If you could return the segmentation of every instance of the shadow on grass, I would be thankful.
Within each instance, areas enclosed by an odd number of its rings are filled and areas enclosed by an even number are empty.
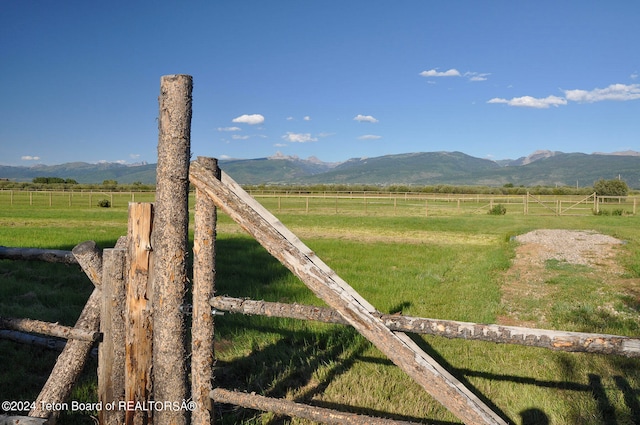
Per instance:
[[[380,411],[373,408],[365,408],[314,400],[314,396],[321,394],[341,375],[351,369],[371,344],[352,328],[338,325],[319,326],[318,330],[309,331],[300,326],[300,330],[291,330],[292,319],[280,319],[228,314],[217,320],[216,337],[224,339],[238,337],[237,332],[229,329],[244,329],[248,331],[242,338],[255,339],[249,342],[245,341],[248,353],[229,362],[218,361],[215,376],[215,386],[249,392],[253,392],[270,397],[283,398],[288,396],[296,402],[365,415],[420,422],[426,419]],[[313,296],[302,282],[282,283],[291,273],[256,242],[248,238],[231,238],[218,240],[216,293],[232,296],[276,301],[303,302]],[[217,423],[265,423],[261,412],[227,405],[216,405]],[[267,422],[272,425],[288,423],[289,418],[276,416]],[[429,423],[447,425],[451,422],[429,420]],[[272,335],[266,338],[256,337],[256,333]]]
[[[313,400],[314,396],[322,394],[334,380],[351,369],[356,361],[361,361],[363,353],[370,347],[370,343],[358,334],[353,328],[341,326],[331,326],[323,332],[293,331],[254,323],[250,329],[279,335],[280,339],[276,342],[252,351],[247,355],[229,362],[218,362],[215,379],[215,386],[247,392],[253,392],[270,397],[283,398],[288,396],[298,403],[358,414],[398,420],[420,422],[426,419],[381,411],[374,408],[365,408],[323,401]],[[285,424],[289,422],[288,417],[276,416],[266,422],[264,418],[260,418],[262,412],[226,405],[217,405],[216,422],[225,424],[238,423],[267,423],[271,425]],[[428,420],[430,424],[449,425],[453,422]],[[322,373],[316,373],[322,367]]]
[[[468,380],[467,377],[477,377],[493,381],[507,381],[525,385],[555,389],[589,393],[595,402],[596,409],[595,414],[600,418],[598,422],[606,425],[627,424],[640,424],[640,404],[638,400],[639,390],[634,390],[627,379],[621,376],[614,376],[613,379],[624,400],[624,407],[630,411],[626,412],[613,404],[611,398],[617,398],[616,394],[611,392],[614,388],[605,386],[600,375],[591,373],[587,375],[588,383],[584,384],[576,382],[540,380],[535,378],[502,374],[490,373],[461,368],[455,368],[423,339],[417,336],[413,336],[414,341],[439,363],[449,371],[490,407],[504,418],[506,418],[505,414],[489,400],[479,393]],[[533,424],[545,425],[550,423],[549,417],[542,409],[532,408],[520,412],[521,421],[522,425]],[[632,359],[621,358],[613,356],[608,359],[612,366],[621,371],[632,368],[631,363]],[[582,423],[584,416],[576,416],[572,423]],[[565,367],[572,368],[571,362],[564,361]],[[572,372],[569,376],[576,376]],[[579,414],[584,415],[585,411]]]

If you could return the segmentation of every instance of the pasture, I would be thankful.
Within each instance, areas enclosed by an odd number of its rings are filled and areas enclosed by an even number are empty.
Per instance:
[[[325,200],[323,209],[308,208],[309,198],[301,196],[286,203],[276,197],[258,199],[344,279],[381,312],[483,323],[505,323],[566,330],[638,336],[640,331],[640,219],[637,215],[525,216],[521,207],[507,206],[507,215],[492,216],[483,211],[465,210],[452,200],[453,213],[429,214],[422,200],[404,210],[398,200],[384,201],[385,209],[376,209],[373,199]],[[443,424],[458,422],[354,330],[343,326],[226,313],[216,317],[216,369],[214,385],[343,410],[410,421]],[[640,415],[640,359],[548,351],[544,349],[417,335],[414,340],[491,406],[515,423],[590,424],[636,424]],[[127,202],[112,202],[113,208],[98,208],[86,198],[72,197],[70,202],[37,206],[20,202],[0,207],[0,245],[68,249],[85,240],[94,240],[103,248],[114,246],[118,237],[127,233]],[[72,325],[93,287],[77,267],[1,260],[0,265],[0,316],[27,317]],[[321,305],[321,301],[226,216],[219,214],[216,293],[259,300]],[[535,283],[528,274],[515,275],[511,267],[518,248],[512,237],[540,228],[592,230],[624,240],[616,249],[615,262],[621,267],[618,273],[605,273],[597,266],[577,266],[560,261],[547,261]],[[0,393],[2,400],[34,400],[55,360],[55,352],[0,340]],[[218,406],[219,423],[271,424],[304,422],[229,406]],[[95,372],[89,369],[71,397],[76,401],[95,402]],[[65,420],[92,424],[88,415],[71,415]],[[523,287],[519,297],[508,296],[516,284]]]

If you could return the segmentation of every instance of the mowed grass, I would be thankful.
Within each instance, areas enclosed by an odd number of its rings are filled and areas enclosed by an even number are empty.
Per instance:
[[[381,312],[487,323],[492,323],[509,312],[502,299],[504,276],[516,251],[511,236],[539,228],[595,230],[626,240],[618,255],[627,273],[624,287],[608,292],[606,281],[552,262],[546,266],[559,272],[549,284],[559,288],[546,313],[554,328],[601,332],[603,320],[609,333],[638,336],[638,296],[640,292],[640,219],[635,216],[538,217],[507,214],[497,217],[480,214],[437,217],[311,214],[284,212],[278,217],[332,268]],[[455,423],[459,422],[362,337],[348,327],[292,320],[227,314],[216,318],[216,385],[343,410],[426,423]],[[566,424],[635,424],[640,416],[640,360],[611,356],[554,352],[536,348],[416,336],[417,343],[510,422]],[[324,305],[302,283],[222,214],[218,223],[217,294],[305,304]],[[0,245],[67,249],[89,238],[97,241],[101,247],[110,247],[126,230],[126,208],[96,209],[3,208],[0,212]],[[39,318],[71,323],[93,288],[76,267],[0,261],[0,315]],[[3,399],[34,399],[55,359],[51,352],[2,341],[0,357],[3,366],[0,390]],[[219,423],[273,424],[307,422],[229,406],[216,406]],[[94,373],[90,369],[72,398],[93,401]],[[602,302],[613,307],[609,317],[599,313]]]

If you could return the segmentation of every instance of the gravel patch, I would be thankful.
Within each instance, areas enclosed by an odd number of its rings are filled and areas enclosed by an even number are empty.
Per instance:
[[[607,259],[611,258],[614,254],[612,249],[614,245],[619,245],[624,242],[611,236],[601,234],[594,231],[581,231],[558,229],[539,229],[528,233],[514,237],[516,241],[522,244],[528,244],[537,245],[541,248],[537,253],[541,260],[548,260],[553,259],[573,264],[588,265],[598,264]]]

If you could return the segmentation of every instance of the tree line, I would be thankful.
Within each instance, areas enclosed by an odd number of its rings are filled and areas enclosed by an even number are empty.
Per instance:
[[[115,180],[105,180],[101,183],[89,184],[80,184],[74,179],[68,179],[57,177],[34,177],[31,182],[21,182],[11,181],[7,179],[0,180],[0,189],[35,190],[71,190],[75,191],[84,190],[132,191],[155,191],[155,185],[149,185],[139,182],[135,182],[128,184],[122,184]]]
[[[525,195],[529,193],[535,195],[588,195],[595,192],[598,196],[628,196],[630,191],[628,185],[624,180],[616,179],[608,180],[600,179],[591,187],[585,187],[579,188],[567,186],[550,187],[546,186],[515,186],[509,183],[500,187],[468,185],[449,185],[445,184],[420,186],[404,185],[390,185],[384,186],[364,185],[328,184],[304,185],[244,185],[245,189],[251,191],[266,191],[280,193],[293,192],[304,193],[339,192],[369,192],[456,194],[504,195]],[[31,182],[15,182],[6,180],[0,181],[0,189],[41,190],[98,190],[121,191],[155,191],[155,185],[148,185],[137,182],[129,184],[122,184],[115,180],[105,180],[100,184],[79,184],[76,180],[57,177],[34,177]]]
[[[452,194],[507,195],[525,195],[529,193],[535,195],[589,195],[595,192],[599,196],[628,196],[630,187],[622,180],[609,180],[599,179],[593,186],[579,188],[568,186],[551,187],[547,186],[516,186],[512,184],[506,184],[501,187],[469,185],[449,185],[445,184],[418,186],[408,185],[390,185],[384,186],[364,185],[328,184],[304,185],[243,185],[246,191],[265,191],[279,193],[293,192],[298,193],[347,192],[374,192],[407,193]]]

